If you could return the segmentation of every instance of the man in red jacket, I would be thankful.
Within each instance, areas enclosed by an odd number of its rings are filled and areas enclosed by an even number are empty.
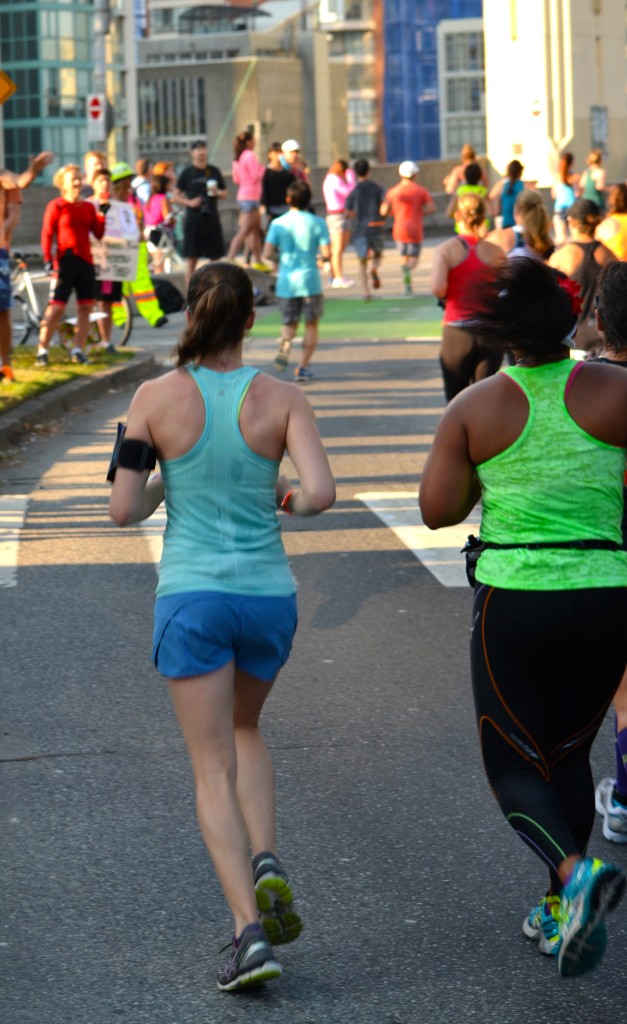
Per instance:
[[[77,324],[71,356],[73,363],[87,363],[85,347],[90,325],[90,316],[96,293],[96,280],[91,251],[90,234],[99,239],[103,237],[105,228],[105,215],[109,207],[108,203],[100,204],[98,211],[93,204],[80,198],[82,183],[80,167],[68,164],[56,173],[53,184],[60,189],[60,197],[50,202],[45,210],[41,236],[41,244],[45,267],[50,273],[54,272],[48,305],[43,318],[36,361],[37,366],[48,366],[48,350],[50,342],[63,316],[72,291],[76,292]],[[53,244],[56,244],[56,255],[53,261]]]

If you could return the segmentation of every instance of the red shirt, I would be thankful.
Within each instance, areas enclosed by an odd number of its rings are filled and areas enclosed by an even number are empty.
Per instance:
[[[404,179],[386,193],[386,200],[390,205],[394,219],[392,235],[394,240],[401,243],[421,243],[423,239],[423,209],[432,202],[431,196],[426,189],[411,180]]]
[[[476,250],[480,240],[473,236],[460,234],[458,238],[462,241],[467,251],[466,255],[462,262],[450,268],[448,273],[445,309],[443,323],[463,324],[476,306],[478,297],[487,283],[494,279],[495,267],[483,262],[478,255]]]
[[[91,202],[81,200],[71,203],[60,197],[47,204],[44,216],[41,237],[41,244],[44,261],[50,261],[52,257],[52,248],[53,240],[56,235],[56,263],[66,252],[71,252],[87,262],[92,263],[90,240],[90,233],[98,239],[103,238],[105,227],[105,219],[95,208]]]

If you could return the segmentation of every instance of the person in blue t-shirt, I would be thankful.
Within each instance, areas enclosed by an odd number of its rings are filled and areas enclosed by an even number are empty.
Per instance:
[[[318,267],[318,255],[327,262],[330,258],[329,235],[325,220],[307,211],[311,201],[311,189],[306,182],[297,179],[287,189],[286,200],[290,207],[288,212],[272,221],[269,227],[263,254],[263,260],[278,263],[278,275],[276,291],[282,318],[281,340],[274,364],[279,373],[287,368],[292,343],[301,317],[305,320],[305,330],[300,363],[295,370],[295,380],[303,382],[314,376],[308,365],[318,344],[318,323],[323,311],[322,283]]]

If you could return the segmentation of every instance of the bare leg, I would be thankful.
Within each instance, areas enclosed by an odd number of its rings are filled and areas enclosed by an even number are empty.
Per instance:
[[[217,671],[203,676],[170,682],[170,692],[177,717],[189,750],[196,786],[196,805],[200,829],[234,918],[235,935],[239,935],[245,926],[259,920],[249,854],[249,837],[237,793],[237,757],[234,733],[234,662]]]
[[[186,257],[185,283],[185,287],[186,293],[189,283],[190,279],[194,272],[198,261],[198,257]]]
[[[306,368],[318,344],[318,321],[306,322],[302,347],[301,360],[300,365]]]
[[[368,273],[368,258],[364,259],[360,259],[359,264],[360,278],[362,286],[364,299],[370,299],[371,297]]]
[[[0,368],[4,366],[9,366],[11,361],[12,335],[12,327],[10,310],[0,311]]]
[[[331,246],[331,273],[334,281],[343,279],[341,257],[343,249],[342,246],[342,233],[335,232],[330,236]]]
[[[239,226],[238,230],[230,244],[226,259],[232,259],[237,255],[252,227],[255,219],[255,210],[251,213],[240,213],[238,222]]]
[[[77,303],[77,323],[73,347],[84,351],[89,333],[90,329],[90,315],[93,307],[93,303]]]
[[[48,349],[50,342],[55,332],[65,313],[66,305],[49,304],[45,312],[42,321],[39,337],[39,345],[41,349]]]
[[[101,299],[98,304],[99,311],[106,315],[98,320],[98,329],[103,347],[111,343],[112,320],[112,303]]]
[[[253,853],[269,850],[276,853],[275,800],[274,774],[271,758],[259,729],[259,716],[272,684],[267,684],[246,673],[236,670],[234,698],[234,724],[237,759],[237,794],[250,839]]]

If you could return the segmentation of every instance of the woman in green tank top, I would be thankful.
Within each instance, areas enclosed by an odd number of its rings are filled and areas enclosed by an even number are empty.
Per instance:
[[[614,366],[570,361],[569,349],[580,306],[572,284],[538,261],[520,258],[497,272],[495,283],[473,316],[473,331],[488,342],[515,352],[515,365],[466,389],[448,406],[440,422],[421,480],[419,502],[425,524],[434,529],[462,522],[480,498],[482,502],[481,541],[486,545],[478,560],[471,630],[471,675],[482,754],[488,779],[507,821],[549,870],[549,889],[523,920],[523,932],[546,955],[555,956],[561,975],[579,975],[597,964],[606,945],[605,913],[617,905],[626,885],[621,867],[586,856],[596,806],[589,751],[627,663],[627,553],[621,547],[622,488],[627,444],[627,374]]]
[[[259,728],[260,715],[276,677],[289,656],[296,623],[295,585],[282,543],[279,513],[308,517],[326,509],[335,501],[335,485],[309,403],[300,390],[243,364],[243,340],[255,321],[252,284],[245,270],[227,263],[210,263],[191,275],[187,296],[187,325],[178,346],[176,369],[141,385],[128,410],[127,435],[118,452],[109,513],[120,526],[148,518],[165,499],[167,521],[156,601],[153,658],[160,673],[168,679],[173,705],[190,754],[196,785],[196,805],[200,828],[234,918],[232,952],[218,975],[218,989],[232,991],[259,985],[282,974],[271,946],[295,940],[303,924],[293,905],[292,887],[276,852],[273,764]],[[301,480],[293,487],[278,471],[287,452]],[[157,456],[162,471],[151,478],[146,467]],[[148,449],[150,462],[137,456]]]

